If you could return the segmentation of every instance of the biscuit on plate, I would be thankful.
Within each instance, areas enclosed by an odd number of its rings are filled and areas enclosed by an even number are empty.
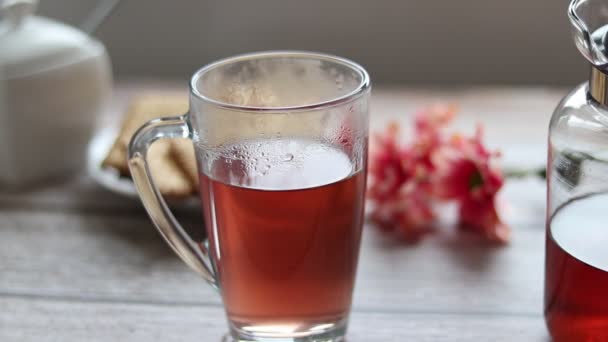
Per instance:
[[[172,94],[147,94],[136,98],[128,109],[116,140],[102,163],[102,167],[108,167],[118,170],[122,176],[130,176],[127,160],[129,143],[134,133],[143,125],[150,120],[162,117],[180,115],[188,111],[188,100],[187,96]],[[172,152],[172,149],[184,150],[188,147],[175,147],[170,139],[161,139],[152,144],[148,152],[148,162],[154,181],[163,195],[176,198],[189,196],[197,190],[197,181],[193,182],[191,165],[197,166],[194,160],[194,152],[190,152],[192,160],[186,159],[187,152]],[[175,159],[180,155],[179,162]],[[180,146],[185,143],[175,143]]]
[[[194,193],[195,187],[188,176],[180,166],[175,159],[171,158],[171,149],[172,145],[170,139],[162,139],[153,143],[148,150],[148,163],[153,181],[163,195],[172,198],[182,198],[190,196]]]
[[[195,192],[198,188],[198,184],[199,180],[197,164],[195,154],[195,150],[192,141],[184,138],[178,139],[171,139],[171,147],[170,151],[172,159],[176,161],[177,163],[188,177],[190,181],[195,187]]]

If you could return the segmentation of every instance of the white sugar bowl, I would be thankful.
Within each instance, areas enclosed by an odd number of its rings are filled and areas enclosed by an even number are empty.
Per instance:
[[[111,68],[107,53],[103,45],[80,30],[53,20],[31,15],[37,2],[31,0],[0,0],[0,184],[16,186],[28,185],[74,173],[84,165],[87,145],[91,137],[98,115],[109,97],[112,83]]]

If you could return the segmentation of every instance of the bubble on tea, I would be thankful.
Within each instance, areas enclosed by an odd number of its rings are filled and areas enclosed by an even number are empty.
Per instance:
[[[231,165],[222,153],[218,153],[213,160],[212,178],[235,185],[263,189],[288,189],[296,186],[295,181],[298,187],[317,186],[320,182],[327,184],[346,178],[355,171],[349,157],[337,147],[310,139],[283,138],[285,139],[271,139],[248,141],[224,147],[226,149],[239,151],[237,160]],[[294,178],[295,173],[299,176]],[[332,165],[331,169],[326,167]]]
[[[283,156],[283,162],[288,162],[293,161],[294,157],[294,155],[290,153],[288,153]]]

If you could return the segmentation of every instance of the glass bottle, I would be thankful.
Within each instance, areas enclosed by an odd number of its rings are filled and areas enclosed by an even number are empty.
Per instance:
[[[547,326],[554,341],[608,341],[608,297],[605,293],[608,287],[608,0],[573,0],[568,11],[576,46],[591,65],[590,78],[570,92],[560,103],[554,113],[550,124],[547,175],[548,189],[544,310]]]

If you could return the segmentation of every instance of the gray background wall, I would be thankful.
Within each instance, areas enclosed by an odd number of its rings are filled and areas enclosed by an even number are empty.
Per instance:
[[[568,0],[297,0],[221,0],[123,0],[118,9],[99,30],[98,37],[105,42],[112,57],[117,76],[166,76],[185,78],[201,65],[219,58],[243,52],[271,49],[297,49],[322,51],[345,56],[360,62],[368,68],[375,82],[417,84],[538,84],[572,85],[587,78],[587,67],[582,57],[576,51],[570,35],[569,23],[566,16]],[[79,23],[95,1],[88,0],[40,0],[39,13],[75,24]]]

